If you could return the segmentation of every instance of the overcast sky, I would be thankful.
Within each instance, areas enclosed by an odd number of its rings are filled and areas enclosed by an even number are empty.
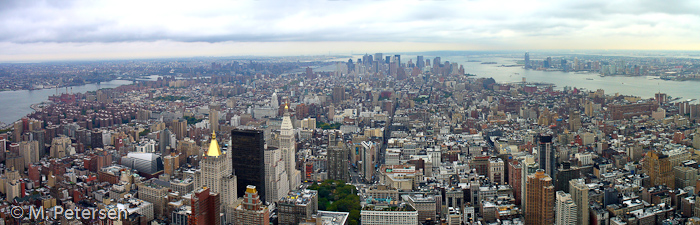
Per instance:
[[[117,1],[73,0],[0,0],[0,61],[131,58],[201,56],[332,54],[445,50],[525,50],[548,49],[625,49],[700,50],[700,1],[648,0],[626,0],[524,1],[520,0],[428,1],[251,1],[245,0],[233,1],[123,0]]]

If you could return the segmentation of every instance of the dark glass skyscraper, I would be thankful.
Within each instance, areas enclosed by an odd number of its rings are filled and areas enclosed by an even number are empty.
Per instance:
[[[264,203],[265,199],[265,189],[264,146],[265,142],[264,138],[263,131],[259,130],[232,130],[231,139],[232,168],[237,178],[237,187],[247,187],[248,185],[252,185],[256,186],[259,192],[260,198]],[[243,188],[238,188],[238,196],[244,196],[246,190]]]
[[[554,177],[556,167],[555,166],[556,161],[555,156],[555,151],[552,145],[552,135],[539,135],[538,138],[539,144],[538,148],[539,162],[540,169],[543,169],[549,177]]]

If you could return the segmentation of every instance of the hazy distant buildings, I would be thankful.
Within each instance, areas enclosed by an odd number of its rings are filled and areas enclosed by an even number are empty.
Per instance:
[[[530,61],[530,57],[529,52],[526,52],[524,57],[525,69],[529,69],[531,68]]]

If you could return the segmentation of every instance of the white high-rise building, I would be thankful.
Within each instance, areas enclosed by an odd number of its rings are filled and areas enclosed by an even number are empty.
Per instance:
[[[275,91],[271,97],[271,107],[275,109],[279,109],[280,104],[279,103],[279,99],[277,94]]]
[[[281,150],[277,148],[268,147],[270,148],[265,149],[264,155],[265,169],[265,194],[267,201],[271,202],[275,202],[288,194],[289,190],[289,177],[286,172],[285,161],[282,159]]]
[[[576,204],[578,206],[577,211],[577,223],[575,224],[582,225],[589,225],[589,207],[588,209],[589,201],[589,188],[586,184],[584,179],[574,179],[569,181],[569,192],[571,195],[573,200]]]
[[[200,163],[201,171],[200,187],[205,187],[209,188],[214,192],[219,193],[220,198],[221,210],[226,213],[227,219],[233,219],[233,214],[234,204],[237,198],[237,180],[236,176],[232,174],[231,154],[222,153],[214,132],[213,131],[208,151],[204,154]]]
[[[576,212],[577,206],[572,199],[570,194],[568,194],[562,191],[557,191],[556,193],[555,224],[558,225],[575,225],[577,220]]]
[[[285,170],[288,175],[289,186],[289,190],[297,190],[301,182],[301,175],[300,171],[296,169],[296,142],[294,134],[294,130],[288,110],[288,103],[285,106],[285,113],[282,122],[281,126],[280,141],[280,148],[284,162],[285,166]]]

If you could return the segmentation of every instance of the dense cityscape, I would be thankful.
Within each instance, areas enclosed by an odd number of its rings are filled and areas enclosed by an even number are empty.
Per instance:
[[[465,65],[435,57],[420,56],[408,58],[399,54],[375,53],[353,58],[331,56],[138,60],[131,61],[1,64],[4,89],[57,88],[116,79],[131,80],[130,84],[80,93],[65,92],[50,96],[31,113],[8,126],[0,136],[0,161],[5,162],[0,176],[1,216],[5,224],[38,222],[76,224],[536,224],[700,224],[700,177],[698,173],[700,158],[700,103],[657,92],[650,98],[569,87],[558,87],[545,82],[505,82],[465,72]],[[530,59],[530,53],[523,53],[508,66],[532,70],[590,71],[601,76],[655,76],[661,79],[697,80],[698,61],[693,59],[648,57],[548,56]],[[124,210],[126,215],[117,220],[95,216],[97,210]],[[30,217],[39,206],[54,218],[46,221]],[[92,216],[71,218],[65,209],[92,212]]]

